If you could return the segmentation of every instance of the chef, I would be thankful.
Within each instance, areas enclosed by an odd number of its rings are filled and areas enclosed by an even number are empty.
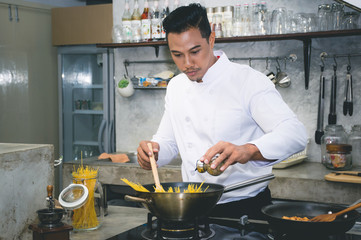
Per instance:
[[[140,141],[137,151],[138,162],[143,169],[151,169],[149,158],[153,153],[159,168],[168,163],[180,153],[182,161],[181,169],[183,181],[212,183],[228,185],[271,173],[273,165],[287,158],[293,154],[305,149],[307,141],[307,134],[304,126],[283,100],[273,83],[263,74],[248,66],[231,62],[223,51],[214,51],[215,33],[211,31],[205,8],[197,3],[175,9],[163,22],[169,48],[173,60],[182,73],[173,78],[169,83],[165,98],[165,110],[158,129],[151,141]],[[267,182],[259,184],[229,192],[223,195],[211,214],[213,216],[238,218],[243,215],[258,219],[263,218],[260,210],[263,206],[271,204],[271,195]],[[197,159],[207,163],[218,153],[218,157],[212,164],[212,168],[216,168],[223,161],[222,175],[214,176],[207,173],[200,173],[195,170]],[[152,144],[153,152],[147,146],[148,142]]]

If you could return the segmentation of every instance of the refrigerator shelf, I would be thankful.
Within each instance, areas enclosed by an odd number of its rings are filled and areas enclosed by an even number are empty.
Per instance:
[[[103,89],[103,85],[97,84],[94,84],[90,85],[73,85],[73,89]]]
[[[74,141],[73,143],[74,145],[78,145],[93,146],[98,146],[98,142],[96,141]]]
[[[102,115],[103,113],[103,111],[95,110],[75,110],[74,109],[73,114],[85,114],[98,115]]]

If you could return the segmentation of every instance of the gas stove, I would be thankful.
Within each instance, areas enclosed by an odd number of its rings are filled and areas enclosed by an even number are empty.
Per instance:
[[[292,236],[276,232],[271,228],[267,221],[248,219],[247,215],[237,219],[215,218],[207,218],[197,219],[187,222],[165,222],[159,219],[155,218],[152,214],[148,213],[147,219],[146,223],[107,239],[111,240],[176,240],[180,239],[185,240],[242,240],[312,240],[361,240],[361,223],[357,222],[353,228],[346,233],[338,235],[322,236],[315,236],[311,233],[306,233],[301,236]]]

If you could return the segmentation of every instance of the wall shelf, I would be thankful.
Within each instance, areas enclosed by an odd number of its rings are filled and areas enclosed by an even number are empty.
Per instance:
[[[325,31],[319,32],[295,33],[286,34],[264,35],[238,37],[220,38],[216,38],[216,43],[231,43],[242,42],[269,41],[292,40],[299,40],[303,42],[304,67],[305,75],[305,89],[308,89],[309,83],[309,76],[311,53],[311,49],[312,39],[318,38],[340,37],[361,35],[361,29],[354,29],[350,30]],[[159,46],[166,46],[167,42],[163,40],[161,41],[154,41],[134,43],[115,43],[97,44],[96,46],[100,48],[118,48],[141,47],[154,47],[156,51],[156,56],[158,57],[159,50]]]

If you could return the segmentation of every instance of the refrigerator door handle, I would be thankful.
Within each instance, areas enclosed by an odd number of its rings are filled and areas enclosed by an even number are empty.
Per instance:
[[[108,130],[108,134],[110,141],[109,148],[110,152],[115,152],[114,145],[114,130],[113,132],[114,125],[114,121],[111,121],[110,126]]]
[[[102,143],[103,141],[103,135],[106,125],[106,121],[107,120],[103,119],[99,128],[98,137],[98,145],[100,154],[104,152],[104,148]]]

